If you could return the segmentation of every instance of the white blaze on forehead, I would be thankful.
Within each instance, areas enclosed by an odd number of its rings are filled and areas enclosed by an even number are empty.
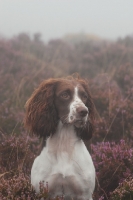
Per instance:
[[[81,99],[78,94],[79,89],[77,85],[74,89],[74,93],[73,100],[70,104],[70,109],[68,117],[70,123],[71,122],[74,120],[75,120],[77,112],[76,109],[79,107],[84,107],[88,109],[85,105]]]
[[[78,101],[77,100],[81,102],[81,100],[78,96],[78,87],[76,86],[74,90],[74,101]]]

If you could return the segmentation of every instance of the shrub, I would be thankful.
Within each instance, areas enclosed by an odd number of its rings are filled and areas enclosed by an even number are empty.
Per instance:
[[[92,141],[95,145],[92,146],[94,160],[97,172],[98,179],[100,184],[97,199],[101,200],[107,198],[112,190],[116,194],[125,187],[125,182],[122,182],[125,178],[133,173],[132,166],[133,162],[132,153],[132,149],[129,144],[129,140],[133,145],[133,55],[133,37],[126,37],[115,42],[103,41],[84,41],[73,44],[67,43],[61,40],[53,40],[46,44],[43,43],[39,34],[35,34],[33,40],[26,34],[23,33],[11,39],[0,39],[0,127],[0,159],[0,164],[1,179],[4,186],[12,184],[12,179],[18,183],[20,179],[24,179],[21,189],[27,184],[27,191],[32,194],[28,181],[32,163],[39,149],[38,139],[34,137],[30,137],[24,130],[22,125],[24,113],[24,104],[31,94],[41,81],[50,77],[62,77],[77,72],[82,76],[90,80],[90,89],[92,93],[97,113],[97,117],[95,123],[96,130]],[[110,143],[104,141],[116,141]],[[19,196],[13,197],[19,200]],[[101,142],[105,142],[96,144],[96,142]],[[11,199],[12,193],[8,199]],[[119,144],[120,138],[126,141],[121,140]],[[8,197],[2,196],[6,199]],[[26,198],[33,198],[26,196]],[[34,198],[38,198],[36,195]],[[118,184],[123,183],[123,185]]]
[[[126,95],[125,97],[120,88],[116,82],[112,80],[109,80],[109,78],[107,74],[103,74],[105,75],[100,75],[93,80],[90,85],[91,85],[91,89],[95,106],[96,108],[96,112],[97,116],[95,125],[96,129],[95,136],[94,134],[93,141],[97,141],[101,142],[103,139],[107,141],[118,141],[121,139],[133,139],[133,128],[132,124],[133,118],[133,89],[130,88],[127,93],[127,97]]]
[[[120,183],[118,187],[111,193],[111,200],[129,200],[133,199],[133,177],[131,177],[126,179],[121,183]]]
[[[91,145],[92,149],[92,159],[93,159],[96,170],[98,182],[99,187],[98,190],[99,195],[103,195],[104,197],[109,196],[109,193],[117,188],[120,182],[131,175],[133,172],[133,148],[129,145],[123,140],[122,139],[118,145],[114,142],[105,142],[99,143],[96,145]]]
[[[9,135],[12,133],[13,134],[14,132],[18,134],[19,134],[21,130],[22,132],[22,128],[23,114],[24,114],[20,109],[16,109],[11,100],[12,99],[9,99],[5,100],[2,104],[1,102],[0,109],[0,130],[5,133]]]
[[[7,172],[11,172],[14,174],[18,172],[24,170],[22,171],[29,175],[31,168],[32,164],[35,157],[35,153],[33,153],[38,151],[37,146],[37,142],[39,141],[35,138],[34,137],[32,138],[25,133],[22,133],[24,134],[17,136],[19,135],[14,134],[10,136],[9,136],[2,133],[0,135],[0,164],[1,162],[0,169],[1,173]]]
[[[4,179],[3,177],[1,178],[0,187],[0,198],[3,200],[8,200],[6,199],[15,200],[39,200],[43,197],[45,200],[49,195],[48,190],[48,186],[40,183],[40,192],[41,193],[37,194],[36,193],[31,184],[30,185],[30,180],[28,176],[24,175],[23,173],[19,173],[19,174],[12,177],[12,179]]]

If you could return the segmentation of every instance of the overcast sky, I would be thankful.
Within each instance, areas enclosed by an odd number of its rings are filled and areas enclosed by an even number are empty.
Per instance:
[[[48,40],[52,38],[58,38],[63,36],[69,33],[81,33],[81,32],[98,35],[103,38],[115,39],[119,37],[123,37],[127,35],[133,35],[133,0],[0,0],[0,35],[10,37],[19,33],[24,32],[28,33],[31,35],[38,32],[42,34],[44,40]]]

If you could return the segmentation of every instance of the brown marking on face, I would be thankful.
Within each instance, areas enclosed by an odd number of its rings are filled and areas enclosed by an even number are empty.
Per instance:
[[[78,85],[78,94],[79,98],[83,101],[84,104],[86,105],[88,97],[87,93],[83,87],[82,85]]]
[[[58,114],[58,115],[62,122],[65,122],[68,116],[70,103],[72,102],[74,93],[74,87],[76,84],[76,82],[69,80],[70,81],[64,80],[63,82],[59,82],[57,85],[57,87],[55,93],[55,104]]]
[[[93,130],[94,112],[93,104],[91,96],[89,92],[88,84],[85,80],[81,79],[73,78],[73,77],[70,79],[64,78],[50,79],[43,81],[40,85],[34,92],[29,99],[26,104],[26,114],[24,122],[26,128],[28,128],[31,132],[40,136],[41,137],[45,138],[49,136],[49,135],[53,135],[56,131],[59,120],[60,120],[64,123],[68,122],[67,123],[71,120],[69,119],[68,121],[68,115],[70,112],[70,106],[73,101],[74,101],[74,97],[75,87],[79,88],[78,89],[78,93],[77,95],[83,104],[81,105],[85,105],[89,111],[89,116],[85,127],[84,128],[85,132],[82,127],[82,132],[81,134],[85,133],[85,135],[91,135],[88,137],[89,139],[92,134]],[[81,132],[79,126],[79,129],[76,129],[77,132]],[[79,113],[79,111],[75,110],[77,111],[77,116],[75,117],[78,117]],[[89,131],[88,129],[89,126]]]

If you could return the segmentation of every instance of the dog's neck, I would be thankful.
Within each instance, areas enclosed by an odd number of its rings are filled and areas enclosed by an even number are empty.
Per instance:
[[[81,140],[77,137],[77,135],[73,125],[63,125],[61,121],[60,121],[57,128],[56,132],[53,136],[48,138],[46,143],[46,147],[49,149],[47,150],[53,154],[58,155],[62,153],[63,152],[67,153],[69,157],[69,155],[71,155],[74,149],[76,141],[77,142]]]

